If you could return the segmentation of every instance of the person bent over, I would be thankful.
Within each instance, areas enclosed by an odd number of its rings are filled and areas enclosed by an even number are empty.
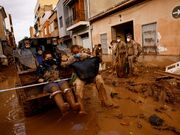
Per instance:
[[[93,82],[97,85],[96,86],[98,93],[99,100],[100,100],[102,105],[105,106],[112,106],[113,104],[111,102],[110,95],[107,94],[107,90],[106,90],[102,76],[99,74],[97,74],[94,78],[90,78],[93,80],[89,82]],[[80,110],[79,114],[86,114],[83,102],[84,94],[84,87],[87,82],[88,81],[82,80],[77,74],[75,70],[76,78],[75,76],[75,81],[73,83],[75,86],[76,90],[76,94],[78,101],[80,104]],[[65,67],[69,65],[71,65],[79,61],[84,61],[86,59],[90,58],[91,56],[85,53],[80,53],[80,49],[78,45],[74,45],[71,47],[71,51],[73,55],[67,60],[69,61],[63,62],[60,64]],[[89,73],[85,73],[83,74],[87,74]],[[81,70],[80,68],[79,71]],[[91,72],[93,72],[92,70]]]
[[[49,83],[48,84],[44,86],[44,91],[52,94],[49,96],[54,99],[57,105],[62,112],[63,113],[64,113],[70,108],[68,107],[72,107],[73,110],[78,110],[80,106],[79,105],[79,104],[75,102],[75,99],[71,89],[69,86],[67,81],[54,82],[54,81],[59,79],[60,78],[59,73],[59,69],[58,64],[56,60],[57,59],[53,59],[51,52],[45,52],[43,55],[43,64],[41,65],[37,68],[37,72],[39,79],[38,81],[40,82],[49,81]],[[67,101],[68,102],[65,102],[63,97],[64,95]]]

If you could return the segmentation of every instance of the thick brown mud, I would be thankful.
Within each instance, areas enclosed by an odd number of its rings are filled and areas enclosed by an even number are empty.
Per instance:
[[[157,69],[148,69],[139,76],[120,79],[115,77],[111,71],[107,70],[102,72],[107,88],[111,94],[112,100],[116,106],[116,108],[107,108],[101,107],[99,101],[97,97],[96,90],[93,84],[87,85],[85,89],[85,102],[86,108],[88,115],[84,116],[80,116],[75,112],[68,112],[63,118],[57,107],[54,107],[36,115],[29,117],[24,117],[23,112],[21,108],[18,103],[17,97],[15,91],[6,92],[0,93],[0,134],[5,135],[176,135],[180,130],[180,110],[178,102],[173,103],[162,100],[161,99],[157,100],[153,95],[142,92],[142,86],[138,86],[134,87],[137,91],[132,90],[132,86],[137,83],[138,85],[142,83],[147,83],[146,87],[149,90],[150,81],[157,76],[151,72]],[[8,72],[13,71],[10,67],[10,70],[5,69],[0,72],[7,75],[5,80],[0,83],[0,89],[8,88],[13,87],[18,83],[18,79],[15,72]],[[154,114],[155,114],[164,120],[164,124],[160,127],[153,127],[149,122],[149,117]]]

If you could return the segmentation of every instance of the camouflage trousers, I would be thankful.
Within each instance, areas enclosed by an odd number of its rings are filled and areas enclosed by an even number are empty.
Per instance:
[[[134,74],[135,62],[135,56],[133,54],[132,56],[128,56],[129,70],[129,74]]]
[[[124,77],[126,74],[126,70],[125,66],[126,58],[124,55],[123,57],[119,58],[117,62],[116,63],[116,68],[115,66],[116,73],[118,77]]]

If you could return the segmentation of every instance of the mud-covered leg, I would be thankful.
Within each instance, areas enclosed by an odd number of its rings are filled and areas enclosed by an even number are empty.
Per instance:
[[[60,88],[54,86],[52,87],[51,88],[51,92],[52,92],[51,96],[55,101],[57,105],[63,114],[64,113],[69,109],[69,104],[64,102],[62,91],[58,89]]]
[[[134,56],[128,56],[129,68],[129,74],[132,75],[134,71],[134,66],[133,63],[134,65],[133,60]]]
[[[75,99],[71,89],[67,89],[69,90],[65,92],[65,96],[67,100],[67,101],[70,105],[72,108],[72,109],[76,111],[80,109],[80,104],[75,102]]]
[[[62,83],[60,87],[64,94],[67,101],[70,105],[70,107],[74,110],[79,110],[80,108],[80,104],[75,102],[75,98],[72,92],[72,90],[73,89],[69,88],[69,86],[68,82],[64,81],[66,82],[63,82],[63,85]]]
[[[75,90],[77,91],[75,91],[78,102],[80,105],[80,109],[79,114],[86,114],[86,112],[84,106],[83,100],[84,96],[84,92],[83,94],[84,90],[84,82],[82,81],[78,78],[77,78],[74,83],[75,87]]]
[[[97,75],[96,78],[95,82],[96,80],[96,86],[98,93],[99,100],[101,101],[102,106],[112,106],[113,104],[111,100],[111,98],[107,91],[105,87],[104,82],[101,75]]]

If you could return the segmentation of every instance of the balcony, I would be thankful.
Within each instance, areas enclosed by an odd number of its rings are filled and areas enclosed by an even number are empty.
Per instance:
[[[88,25],[90,23],[87,21],[86,14],[86,10],[78,10],[78,12],[73,14],[73,15],[70,16],[65,19],[67,28],[68,32],[69,31],[73,29],[83,25],[84,27],[84,25]]]
[[[77,1],[75,0],[64,0],[64,5],[67,6],[71,5],[75,2]]]

